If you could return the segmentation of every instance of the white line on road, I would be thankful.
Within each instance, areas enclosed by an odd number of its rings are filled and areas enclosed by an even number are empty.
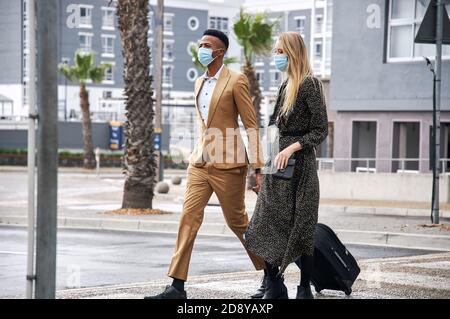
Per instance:
[[[26,255],[26,252],[21,252],[5,251],[0,251],[0,254],[5,254],[20,255]]]

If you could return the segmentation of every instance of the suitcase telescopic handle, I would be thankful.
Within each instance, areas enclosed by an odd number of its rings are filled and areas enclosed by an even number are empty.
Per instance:
[[[348,266],[338,253],[334,248],[335,247],[331,247],[332,250],[334,254],[345,268],[348,270],[350,270],[349,266]]]

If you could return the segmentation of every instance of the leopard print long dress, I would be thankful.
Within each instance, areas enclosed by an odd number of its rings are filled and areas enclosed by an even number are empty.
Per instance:
[[[320,80],[312,76],[306,78],[300,86],[295,105],[286,117],[280,117],[281,121],[276,121],[283,102],[283,93],[286,83],[285,81],[279,88],[277,101],[269,125],[277,124],[280,134],[279,140],[280,151],[298,140],[303,148],[292,155],[296,162],[292,179],[288,180],[280,179],[269,174],[263,175],[262,184],[254,212],[245,234],[246,247],[267,262],[275,266],[280,266],[280,272],[283,273],[288,265],[304,254],[312,255],[314,251],[314,234],[318,218],[319,196],[319,181],[317,171],[315,148],[323,142],[328,134],[328,121],[325,101]]]

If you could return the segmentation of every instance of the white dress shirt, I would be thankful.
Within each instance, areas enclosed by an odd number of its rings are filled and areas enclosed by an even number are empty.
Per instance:
[[[200,113],[203,120],[206,124],[208,117],[209,110],[211,99],[213,93],[221,72],[223,68],[223,64],[220,69],[216,73],[214,76],[208,78],[207,72],[204,73],[203,78],[203,84],[198,96],[197,100]]]

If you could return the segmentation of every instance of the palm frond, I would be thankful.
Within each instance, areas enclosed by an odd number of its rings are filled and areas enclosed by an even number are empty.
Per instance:
[[[272,47],[272,34],[277,21],[271,23],[267,21],[267,13],[262,13],[250,14],[241,9],[239,17],[235,22],[233,26],[233,30],[236,35],[238,43],[243,47],[246,63],[250,63],[254,55],[260,56],[269,54]]]
[[[74,65],[70,66],[66,64],[60,64],[58,68],[61,74],[67,78],[70,82],[79,83],[84,83],[88,80],[92,80],[95,84],[103,81],[105,74],[105,70],[113,66],[110,64],[104,63],[99,65],[95,65],[95,52],[88,52],[80,50],[77,50],[74,55]]]

